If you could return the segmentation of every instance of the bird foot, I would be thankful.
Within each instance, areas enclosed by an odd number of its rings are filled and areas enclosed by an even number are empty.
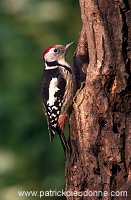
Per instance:
[[[73,99],[73,102],[75,102],[77,97],[80,92],[85,86],[85,82],[82,82],[80,88],[77,90],[75,95]]]

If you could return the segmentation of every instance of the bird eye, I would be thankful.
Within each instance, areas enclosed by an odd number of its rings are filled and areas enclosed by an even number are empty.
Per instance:
[[[57,52],[57,49],[54,49],[54,52]]]

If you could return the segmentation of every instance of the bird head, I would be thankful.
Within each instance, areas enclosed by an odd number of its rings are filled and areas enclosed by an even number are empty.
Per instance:
[[[74,42],[71,42],[71,43],[64,45],[54,45],[47,48],[44,52],[42,56],[43,60],[47,61],[48,62],[52,62],[61,60],[65,59],[66,52],[67,52],[69,48]]]

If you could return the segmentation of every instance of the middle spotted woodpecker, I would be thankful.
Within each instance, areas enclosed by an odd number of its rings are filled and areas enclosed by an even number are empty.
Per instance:
[[[73,101],[73,99],[75,92],[76,85],[74,71],[72,67],[66,62],[65,57],[66,53],[68,49],[74,42],[72,42],[66,45],[54,45],[50,47],[45,50],[42,57],[45,62],[45,67],[42,78],[41,90],[42,92],[42,98],[44,109],[48,124],[49,134],[51,141],[53,141],[55,133],[57,132],[60,138],[63,147],[65,152],[69,150],[69,146],[64,135],[64,129],[67,117],[70,115],[71,108]]]

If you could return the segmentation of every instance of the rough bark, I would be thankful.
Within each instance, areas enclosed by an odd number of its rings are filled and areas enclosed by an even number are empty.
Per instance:
[[[74,58],[74,63],[76,71],[77,82],[79,87],[81,86],[83,81],[85,81],[85,86],[78,91],[73,107],[73,111],[70,120],[70,143],[72,151],[71,155],[67,155],[66,164],[66,191],[107,191],[109,195],[111,191],[118,191],[125,190],[128,192],[128,196],[122,197],[122,199],[131,199],[131,172],[130,168],[131,164],[131,129],[130,125],[131,120],[130,107],[130,89],[129,85],[130,75],[130,65],[129,58],[131,54],[129,50],[129,47],[131,43],[131,30],[129,29],[131,21],[129,9],[130,9],[130,2],[127,0],[80,0],[81,14],[83,24]],[[116,199],[118,197],[104,196],[87,196],[89,197],[68,196],[68,200],[86,199],[91,200],[95,199],[112,200]],[[120,195],[118,199],[121,199]]]

